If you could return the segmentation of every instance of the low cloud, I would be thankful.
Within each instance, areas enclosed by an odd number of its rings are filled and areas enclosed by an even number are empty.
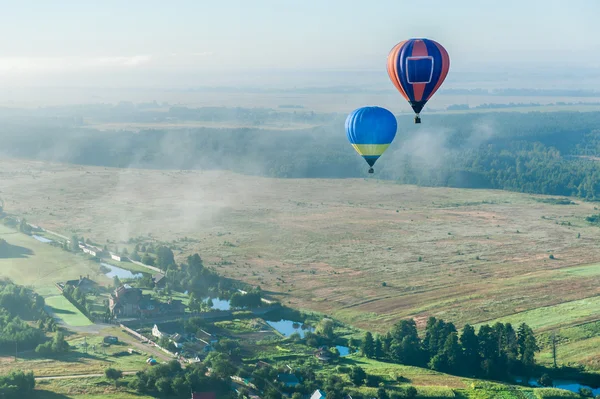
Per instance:
[[[51,72],[74,71],[90,69],[117,68],[127,68],[136,67],[148,63],[152,60],[152,56],[148,55],[135,55],[133,56],[86,57],[75,56],[61,57],[0,57],[0,72],[14,72],[18,73],[35,72]]]

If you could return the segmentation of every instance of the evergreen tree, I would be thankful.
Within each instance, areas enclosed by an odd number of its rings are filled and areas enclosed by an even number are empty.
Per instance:
[[[362,353],[365,357],[372,358],[374,355],[375,349],[375,345],[372,334],[371,333],[367,331],[365,334],[362,344],[362,348],[361,349]]]
[[[385,355],[384,352],[383,347],[383,343],[381,338],[378,334],[375,339],[374,348],[374,357],[377,359],[383,359]]]
[[[447,371],[452,372],[459,375],[464,366],[464,358],[462,348],[459,342],[458,335],[456,332],[452,332],[447,338],[443,348],[443,352],[446,361]]]

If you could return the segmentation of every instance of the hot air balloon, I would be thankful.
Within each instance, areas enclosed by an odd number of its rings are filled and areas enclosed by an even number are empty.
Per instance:
[[[450,63],[449,55],[442,45],[430,39],[410,39],[399,43],[393,47],[388,56],[387,65],[388,75],[397,89],[411,105],[416,114],[414,123],[422,123],[419,114],[427,102],[439,88],[448,74]]]
[[[354,148],[365,160],[370,166],[369,173],[374,173],[373,165],[389,146],[395,137],[397,126],[397,122],[395,116],[387,109],[375,106],[358,108],[349,114],[345,122],[345,126],[347,137]]]

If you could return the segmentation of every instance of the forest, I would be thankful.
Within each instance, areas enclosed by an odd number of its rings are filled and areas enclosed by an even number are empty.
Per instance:
[[[360,343],[353,343],[367,357],[403,364],[430,368],[434,370],[459,375],[497,379],[505,379],[512,375],[531,375],[535,369],[535,354],[539,349],[532,329],[523,322],[516,331],[510,323],[497,323],[492,326],[484,325],[477,330],[470,325],[465,325],[460,335],[453,323],[431,317],[427,321],[424,339],[420,339],[414,319],[399,321],[386,335],[374,337],[370,332],[366,332],[364,337]]]
[[[0,154],[5,156],[88,165],[167,169],[223,169],[246,174],[285,178],[367,178],[367,165],[348,143],[344,131],[345,114],[319,114],[301,110],[293,112],[291,119],[320,125],[316,127],[293,130],[265,130],[260,127],[264,120],[283,118],[284,112],[268,110],[171,107],[168,113],[173,120],[209,119],[221,121],[242,119],[256,121],[256,128],[202,128],[168,129],[159,127],[135,132],[123,130],[99,132],[90,127],[84,128],[77,122],[40,123],[37,117],[29,122],[7,122],[0,134],[3,143]],[[600,112],[491,113],[433,114],[423,116],[423,125],[414,125],[409,115],[398,116],[399,126],[395,141],[375,166],[375,177],[407,184],[469,188],[487,188],[554,195],[575,196],[589,200],[600,199],[600,167],[596,154],[600,153]],[[136,115],[144,112],[135,107]]]
[[[39,295],[24,287],[16,285],[4,280],[0,282],[0,352],[5,353],[14,353],[16,346],[21,350],[33,349],[45,340],[45,335],[44,330],[47,328],[54,328],[54,323],[47,323],[49,318],[43,310],[44,304],[44,299]],[[25,321],[38,321],[38,328],[33,327]]]

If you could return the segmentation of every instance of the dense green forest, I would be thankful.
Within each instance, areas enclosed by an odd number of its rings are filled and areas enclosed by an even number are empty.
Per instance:
[[[34,394],[35,382],[35,378],[32,371],[24,372],[20,370],[12,371],[7,375],[0,375],[0,397],[7,399],[26,398],[31,398]]]
[[[32,349],[45,340],[44,328],[45,326],[44,321],[49,317],[43,312],[44,303],[44,299],[30,290],[24,287],[15,285],[7,281],[2,280],[0,283],[0,353],[14,353],[16,344],[19,350],[23,350]],[[24,320],[31,321],[37,321],[37,328],[30,325]]]
[[[99,131],[81,127],[72,114],[48,123],[49,118],[32,118],[30,122],[6,122],[0,130],[1,155],[101,166],[182,169],[226,169],[241,173],[286,178],[340,178],[367,177],[367,166],[347,142],[344,130],[345,114],[318,114],[302,110],[291,113],[262,109],[243,109],[171,107],[165,114],[174,120],[255,121],[256,128],[199,128],[164,130],[151,129],[139,132],[119,131]],[[548,113],[437,114],[424,115],[422,125],[413,125],[411,116],[398,116],[399,126],[396,140],[375,166],[375,177],[411,184],[471,188],[490,188],[556,195],[572,195],[591,200],[600,199],[600,165],[594,157],[600,153],[600,112],[556,112]],[[279,121],[283,118],[320,126],[299,130],[264,130],[259,126],[273,118]],[[126,119],[145,120],[144,111],[134,107],[136,117],[118,116],[119,120]]]
[[[482,325],[477,333],[471,325],[465,325],[460,336],[453,323],[429,317],[423,339],[419,337],[415,321],[411,319],[398,322],[386,335],[374,337],[370,332],[366,332],[364,337],[360,343],[353,342],[352,346],[359,347],[364,356],[409,365],[425,367],[451,374],[499,379],[505,379],[512,375],[531,375],[535,369],[535,354],[539,349],[532,329],[523,322],[516,331],[510,323],[497,323],[492,326]]]

